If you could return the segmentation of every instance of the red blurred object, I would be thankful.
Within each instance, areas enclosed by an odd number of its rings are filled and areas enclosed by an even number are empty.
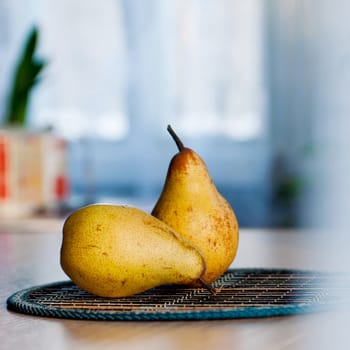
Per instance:
[[[7,151],[6,147],[7,147],[6,141],[2,136],[0,139],[0,199],[6,199],[8,195],[8,188],[7,163]]]
[[[63,175],[59,175],[56,179],[56,184],[55,188],[56,198],[59,200],[57,201],[62,201],[66,199],[69,193],[69,182],[67,177]]]

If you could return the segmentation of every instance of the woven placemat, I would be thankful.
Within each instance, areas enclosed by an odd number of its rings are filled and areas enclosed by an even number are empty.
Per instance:
[[[349,275],[311,271],[270,269],[235,269],[228,271],[213,284],[218,291],[216,295],[210,294],[206,289],[181,286],[161,286],[140,294],[123,298],[107,298],[97,297],[82,290],[70,281],[58,282],[29,288],[15,293],[7,301],[8,309],[22,313],[39,316],[85,320],[195,320],[249,318],[279,316],[306,313],[330,309],[334,307],[341,307],[345,305],[350,291],[350,279]]]

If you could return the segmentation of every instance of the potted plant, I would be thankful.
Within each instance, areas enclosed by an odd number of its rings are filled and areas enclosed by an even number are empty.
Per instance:
[[[3,126],[0,130],[0,217],[14,217],[31,215],[39,209],[56,207],[67,194],[67,186],[66,145],[63,139],[45,131],[31,130],[28,124],[28,108],[32,89],[40,80],[42,72],[47,62],[36,57],[36,51],[39,34],[38,28],[34,27],[30,31],[26,39],[20,56],[14,71],[14,76],[9,89],[8,102]]]

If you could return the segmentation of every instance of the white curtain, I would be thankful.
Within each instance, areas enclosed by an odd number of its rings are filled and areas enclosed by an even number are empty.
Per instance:
[[[59,1],[39,0],[2,0],[1,31],[5,37],[0,38],[0,51],[6,59],[0,63],[1,72],[7,71],[6,79],[2,79],[1,96],[4,102],[14,64],[30,24],[36,23],[40,30],[40,41],[39,54],[47,59],[49,63],[37,88],[33,94],[30,112],[31,125],[38,128],[50,125],[67,137],[96,136],[104,138],[121,139],[126,137],[131,128],[153,125],[157,129],[170,122],[176,123],[181,132],[191,135],[207,134],[241,140],[258,138],[263,130],[264,104],[263,65],[263,18],[262,3],[257,0],[240,1],[236,0],[205,1],[199,0],[149,0],[145,1],[129,0],[63,0]]]

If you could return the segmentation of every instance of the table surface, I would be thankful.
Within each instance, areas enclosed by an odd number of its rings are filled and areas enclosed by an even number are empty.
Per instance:
[[[62,220],[57,219],[31,220],[16,221],[4,221],[0,225],[0,284],[1,288],[0,333],[0,349],[67,349],[210,349],[309,349],[350,348],[344,342],[348,341],[347,332],[350,316],[347,311],[335,311],[303,315],[254,319],[218,320],[214,321],[124,322],[80,321],[45,318],[26,315],[11,312],[6,309],[6,298],[16,291],[36,285],[67,279],[59,264],[59,252],[61,241]],[[241,229],[238,253],[232,267],[277,267],[328,270],[335,268],[327,259],[327,244],[314,244],[323,240],[320,233],[285,230],[257,230]]]

